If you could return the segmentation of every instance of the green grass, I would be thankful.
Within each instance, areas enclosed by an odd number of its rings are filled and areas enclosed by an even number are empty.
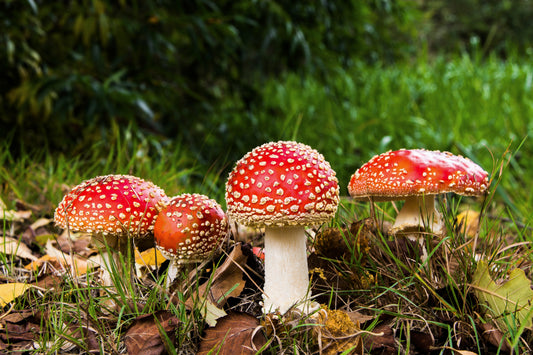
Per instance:
[[[402,350],[412,349],[412,329],[428,329],[439,334],[439,346],[457,348],[459,335],[469,334],[470,351],[488,349],[477,325],[486,319],[474,300],[468,283],[476,264],[471,255],[481,250],[505,271],[523,265],[527,270],[533,261],[530,245],[502,250],[508,238],[514,243],[533,243],[531,177],[533,173],[533,149],[527,137],[533,133],[533,65],[525,61],[504,62],[491,58],[484,62],[477,62],[466,56],[449,60],[441,58],[388,67],[359,65],[349,71],[339,70],[325,85],[317,80],[290,75],[279,81],[265,82],[262,105],[254,107],[247,115],[232,116],[230,109],[222,111],[225,136],[217,136],[216,130],[206,136],[203,148],[216,158],[211,161],[196,160],[185,145],[125,128],[113,127],[110,141],[97,143],[91,150],[72,156],[54,155],[44,151],[16,158],[0,143],[0,196],[10,210],[16,208],[18,200],[33,209],[32,222],[39,217],[52,217],[54,208],[69,188],[90,177],[114,173],[131,174],[153,181],[171,196],[185,192],[204,193],[224,204],[224,185],[228,170],[248,150],[269,140],[294,139],[310,145],[321,152],[337,172],[344,197],[333,227],[339,227],[369,216],[369,204],[348,200],[346,188],[351,174],[374,155],[390,149],[417,148],[446,150],[472,158],[489,172],[493,180],[490,194],[484,199],[449,197],[445,215],[449,230],[455,229],[455,216],[466,206],[483,212],[474,251],[471,238],[458,230],[446,240],[454,253],[442,257],[443,244],[427,246],[434,254],[428,263],[407,261],[390,245],[391,239],[379,233],[370,236],[371,251],[365,252],[344,237],[350,254],[344,259],[323,259],[324,265],[345,287],[329,283],[320,288],[328,307],[374,315],[373,321],[364,324],[371,332],[381,319],[392,319],[392,326],[402,337]],[[79,352],[84,352],[84,345],[65,330],[65,324],[78,327],[88,320],[107,351],[124,352],[122,335],[136,317],[164,309],[170,310],[181,322],[174,351],[182,346],[194,350],[204,328],[202,317],[196,312],[189,312],[164,290],[164,274],[149,283],[121,285],[118,294],[105,293],[92,277],[78,283],[65,276],[58,292],[32,292],[14,303],[17,310],[35,306],[44,313],[53,314],[39,343],[53,353],[69,340],[75,343]],[[289,321],[273,331],[277,338],[269,346],[270,351],[317,351],[309,325],[303,321]],[[3,280],[22,275],[22,261],[0,253]],[[513,324],[510,336],[515,352],[525,351],[532,336]],[[392,221],[396,213],[391,203],[378,203],[376,209],[379,220]],[[27,226],[3,222],[2,234],[20,236]],[[108,311],[102,306],[109,298],[124,307]],[[452,261],[458,264],[454,274],[445,267]],[[42,252],[39,246],[33,246],[34,253]]]

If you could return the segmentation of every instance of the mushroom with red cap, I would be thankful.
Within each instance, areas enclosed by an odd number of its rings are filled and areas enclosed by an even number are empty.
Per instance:
[[[307,261],[305,226],[320,224],[328,221],[334,217],[339,203],[339,190],[336,174],[321,154],[307,145],[289,141],[281,141],[264,144],[254,149],[237,162],[226,183],[226,192],[227,214],[230,219],[244,225],[265,228],[264,250],[265,264],[264,313],[277,311],[284,313],[297,303],[304,312],[310,311],[311,304],[307,299],[309,284]]]
[[[99,176],[85,181],[72,189],[61,201],[55,211],[54,220],[59,227],[73,231],[91,233],[93,240],[97,242],[104,264],[102,279],[103,284],[107,286],[112,285],[109,269],[112,261],[119,271],[123,271],[118,252],[131,258],[132,251],[130,247],[134,238],[144,238],[150,236],[158,213],[156,205],[160,203],[165,203],[168,199],[164,191],[153,183],[134,176],[126,175]],[[106,248],[110,248],[111,256],[106,252]]]
[[[424,226],[438,236],[446,233],[444,222],[441,215],[435,208],[435,195],[452,192],[457,194],[471,196],[484,194],[489,184],[487,172],[478,165],[467,158],[447,152],[433,151],[422,149],[403,149],[395,151],[391,151],[375,156],[361,167],[352,175],[348,188],[350,195],[357,199],[369,199],[376,201],[406,200],[391,229],[392,234],[411,229],[418,229]]]
[[[227,221],[226,216],[220,205],[214,200],[204,195],[198,194],[183,194],[172,198],[167,206],[161,209],[154,227],[154,237],[157,247],[165,257],[171,261],[167,274],[167,286],[171,283],[177,275],[182,264],[200,262],[209,258],[220,246],[227,236]]]

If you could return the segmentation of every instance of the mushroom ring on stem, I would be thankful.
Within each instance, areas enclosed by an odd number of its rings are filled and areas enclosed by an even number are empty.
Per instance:
[[[420,149],[403,149],[396,151],[391,151],[375,156],[361,167],[352,175],[348,188],[350,195],[356,199],[368,199],[376,201],[406,200],[391,229],[393,235],[409,229],[417,229],[424,226],[436,235],[444,235],[446,231],[444,222],[441,215],[435,208],[435,195],[452,192],[457,194],[471,196],[484,194],[489,185],[488,173],[470,159],[447,152],[435,151]]]
[[[208,259],[219,248],[226,238],[228,230],[228,226],[226,216],[220,205],[214,200],[204,195],[196,194],[183,194],[172,198],[169,204],[160,210],[154,229],[154,236],[157,247],[165,257],[171,261],[167,274],[167,287],[175,279],[182,264],[200,262]]]
[[[105,286],[112,286],[110,271],[113,262],[122,277],[124,275],[118,252],[130,257],[128,262],[132,263],[133,253],[131,247],[133,238],[144,238],[150,236],[158,213],[156,205],[169,200],[162,189],[150,182],[134,176],[126,175],[99,176],[85,181],[72,189],[63,199],[55,210],[54,219],[55,223],[62,228],[92,234],[92,239],[97,242],[104,264],[102,281]],[[110,248],[111,256],[106,252],[106,248]]]
[[[265,227],[265,239],[264,244],[265,264],[264,313],[278,311],[283,314],[293,306],[300,303],[299,308],[306,313],[311,311],[312,304],[307,300],[309,285],[306,246],[305,226],[327,222],[334,217],[339,203],[339,189],[336,174],[322,155],[310,147],[301,143],[286,141],[266,143],[254,149],[237,162],[226,183],[226,193],[227,213],[229,218],[241,224],[253,227]]]

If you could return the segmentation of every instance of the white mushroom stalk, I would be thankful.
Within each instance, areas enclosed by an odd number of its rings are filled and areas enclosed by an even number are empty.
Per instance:
[[[305,227],[301,226],[290,226],[286,227],[266,227],[264,243],[265,262],[264,309],[265,313],[273,312],[277,310],[283,314],[293,306],[296,306],[305,313],[309,313],[315,308],[308,299],[309,285],[308,267],[307,260]]]
[[[445,224],[441,214],[437,209],[435,195],[421,195],[417,196],[409,196],[405,198],[405,203],[398,214],[394,223],[390,231],[394,234],[401,231],[407,231],[411,228],[418,228],[423,227],[427,230],[429,230],[438,235],[444,235],[446,232]],[[414,240],[411,236],[410,240]]]

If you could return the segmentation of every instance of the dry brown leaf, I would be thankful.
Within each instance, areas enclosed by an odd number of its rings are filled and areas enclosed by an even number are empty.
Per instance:
[[[218,267],[211,279],[198,287],[197,292],[186,300],[185,305],[190,309],[198,308],[203,315],[208,325],[215,326],[217,319],[226,315],[225,311],[218,307],[223,307],[229,297],[238,297],[244,288],[243,272],[242,270],[247,260],[247,256],[242,253],[241,244],[236,244],[235,246],[222,265]]]
[[[40,335],[42,320],[42,313],[31,310],[22,310],[20,311],[12,311],[10,314],[4,315],[0,321],[0,325],[3,329],[0,332],[0,350],[4,353],[21,353],[25,350],[29,350],[33,348],[34,342]]]
[[[25,293],[25,291],[31,287],[31,286],[25,283],[9,283],[5,284],[0,284],[0,308],[11,302],[18,297]]]
[[[201,285],[198,289],[198,294],[201,297],[207,297],[207,300],[217,306],[223,307],[229,297],[238,297],[244,288],[243,272],[242,269],[246,263],[248,257],[242,253],[242,244],[237,244],[233,249],[221,266],[217,268],[211,280]],[[190,307],[194,304],[196,300],[190,297],[185,303]]]
[[[21,222],[31,217],[32,211],[23,211],[7,210],[0,208],[0,219],[13,222]]]
[[[258,330],[259,322],[255,317],[245,313],[232,313],[220,319],[215,327],[206,329],[205,335],[200,343],[197,355],[209,354],[210,353],[222,355],[238,355],[255,354],[267,341],[262,332]]]
[[[481,323],[480,327],[482,331],[482,337],[492,345],[498,348],[501,348],[502,353],[511,353],[511,347],[508,340],[503,336],[503,334],[497,327],[490,323]]]
[[[53,222],[53,219],[43,218],[39,218],[39,219],[32,223],[30,226],[33,230],[37,230],[38,228],[43,227]]]
[[[372,330],[373,335],[369,335],[364,337],[364,346],[367,351],[373,351],[380,350],[384,352],[388,352],[393,351],[395,354],[397,349],[396,343],[394,337],[394,333],[391,327],[387,325],[383,324],[378,326]],[[374,335],[378,333],[380,335]]]
[[[34,256],[28,246],[23,243],[17,239],[12,238],[8,237],[0,238],[0,253],[8,254],[11,255],[15,255],[19,257],[31,260],[37,260],[37,257]]]
[[[66,270],[63,271],[72,273],[72,275],[79,276],[86,274],[88,270],[99,266],[98,264],[90,260],[82,258],[76,255],[72,255],[66,254],[52,245],[52,241],[48,240],[46,244],[46,254],[42,257],[25,266],[25,269],[32,270],[36,270],[47,262],[55,263],[55,265],[60,266]]]
[[[165,332],[167,337],[173,342],[179,325],[179,320],[170,311],[159,311],[154,314],[140,316],[134,320],[133,324],[126,332],[124,336],[125,343],[128,355],[135,355],[139,354],[146,355],[152,355],[167,354],[164,337],[161,336],[160,329]]]

